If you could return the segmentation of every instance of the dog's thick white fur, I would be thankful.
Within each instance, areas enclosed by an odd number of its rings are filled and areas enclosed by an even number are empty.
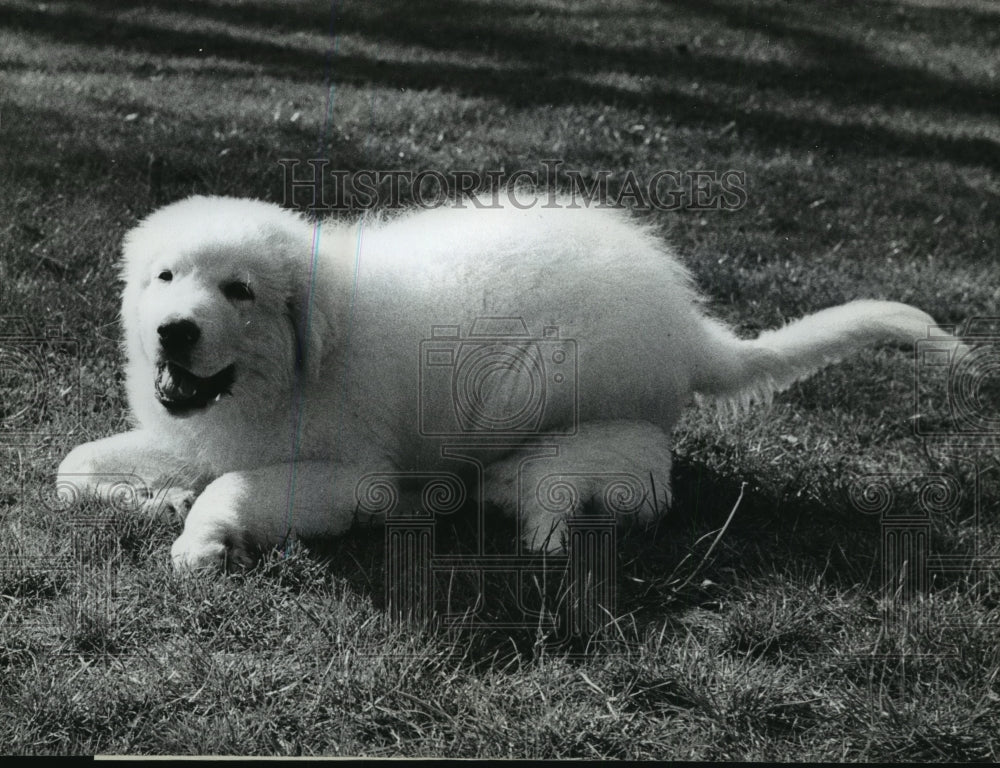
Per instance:
[[[479,452],[485,500],[519,513],[522,538],[535,548],[559,546],[559,509],[570,515],[585,506],[649,518],[669,499],[670,431],[693,396],[743,403],[763,399],[847,354],[880,340],[914,341],[935,324],[927,314],[904,304],[863,300],[824,310],[752,340],[742,340],[705,313],[687,272],[659,239],[619,211],[557,206],[479,208],[471,202],[375,222],[314,224],[271,203],[196,196],[158,210],[127,235],[124,246],[122,319],[127,360],[127,391],[136,430],[79,446],[61,463],[59,478],[96,497],[109,493],[108,477],[130,472],[189,512],[171,555],[180,570],[246,559],[251,545],[280,545],[288,536],[340,534],[356,520],[365,482],[454,470],[447,445],[480,443],[499,431],[504,447]],[[609,480],[642,480],[647,496],[639,500],[631,487],[608,493]]]

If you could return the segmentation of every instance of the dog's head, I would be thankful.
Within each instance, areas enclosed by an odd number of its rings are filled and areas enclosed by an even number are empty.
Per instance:
[[[331,263],[320,240],[321,230],[293,213],[264,202],[214,197],[192,197],[155,212],[127,235],[124,243],[122,321],[124,325],[130,401],[139,419],[158,409],[173,417],[185,417],[215,409],[239,408],[244,419],[272,409],[293,392],[297,378],[316,377],[336,329]]]

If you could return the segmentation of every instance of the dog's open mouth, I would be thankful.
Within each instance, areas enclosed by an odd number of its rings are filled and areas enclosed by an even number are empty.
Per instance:
[[[201,409],[229,394],[235,379],[235,365],[230,365],[210,377],[199,377],[175,363],[162,361],[158,366],[155,388],[157,399],[171,414],[180,415],[194,410]]]

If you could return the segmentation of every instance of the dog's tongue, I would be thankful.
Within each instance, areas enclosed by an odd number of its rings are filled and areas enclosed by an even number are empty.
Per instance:
[[[185,401],[194,398],[198,393],[198,381],[196,377],[182,368],[169,362],[160,369],[156,383],[157,392],[161,399],[171,401]]]
[[[162,362],[158,367],[154,385],[157,399],[172,415],[182,415],[204,407],[230,393],[235,379],[235,365],[232,364],[209,377],[199,377],[178,365],[170,362]]]

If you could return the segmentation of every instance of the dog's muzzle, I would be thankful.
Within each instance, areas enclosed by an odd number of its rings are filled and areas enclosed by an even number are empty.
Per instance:
[[[166,358],[179,361],[185,364],[189,362],[191,354],[201,335],[200,329],[196,323],[187,319],[182,319],[162,324],[157,329],[159,344]]]
[[[158,364],[155,385],[156,398],[173,415],[181,415],[203,408],[229,394],[235,379],[235,365],[230,365],[210,377],[199,377],[174,362],[163,361]]]

